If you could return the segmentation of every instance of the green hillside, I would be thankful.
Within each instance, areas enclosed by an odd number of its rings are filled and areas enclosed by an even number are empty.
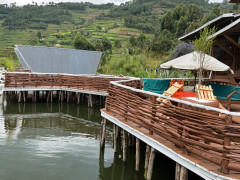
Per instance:
[[[103,51],[103,55],[98,72],[112,74],[121,74],[139,76],[150,76],[151,69],[158,67],[160,63],[167,59],[171,51],[178,43],[177,38],[182,35],[225,12],[238,11],[238,6],[224,3],[218,4],[210,4],[205,0],[135,0],[131,3],[129,2],[116,6],[111,3],[99,5],[95,5],[91,3],[54,3],[38,5],[34,4],[18,7],[13,4],[10,6],[0,5],[0,57],[7,57],[11,59],[15,59],[13,49],[15,44],[54,46],[59,47],[74,48]],[[149,73],[144,70],[148,69]]]

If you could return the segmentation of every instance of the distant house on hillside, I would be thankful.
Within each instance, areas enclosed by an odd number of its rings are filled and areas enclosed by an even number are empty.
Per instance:
[[[36,46],[31,46],[15,45],[15,51],[21,63],[23,69],[30,70],[33,72],[44,73],[57,73],[78,74],[95,74],[102,54],[102,52],[92,51],[81,50],[61,48],[48,47]]]
[[[195,30],[179,38],[179,40],[187,41],[191,41],[199,37],[199,35],[200,31],[204,29],[205,27],[209,27],[211,28],[215,26],[216,29],[216,33],[212,36],[216,36],[215,41],[211,49],[211,55],[213,56],[224,63],[228,65],[234,70],[235,74],[239,73],[240,75],[240,46],[239,42],[240,32],[240,13],[232,14],[234,13],[227,13],[229,14],[224,14],[208,22],[202,26]]]

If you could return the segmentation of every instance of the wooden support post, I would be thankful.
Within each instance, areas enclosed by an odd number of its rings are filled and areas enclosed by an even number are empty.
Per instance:
[[[148,166],[149,162],[150,152],[150,147],[148,144],[146,147],[145,160],[144,173],[144,177],[146,180],[147,176]]]
[[[92,94],[89,94],[88,101],[88,107],[93,107],[92,98]]]
[[[67,92],[67,104],[69,102],[70,96],[70,92]]]
[[[117,132],[118,134],[117,129],[117,125],[113,124],[114,132],[114,153],[116,153],[117,149]]]
[[[179,180],[188,180],[188,172],[187,168],[186,168],[183,166],[181,166],[180,176]]]
[[[101,124],[101,128],[100,143],[100,147],[103,148],[104,148],[105,144],[105,135],[106,123],[106,119],[104,118],[102,118]]]
[[[23,92],[19,91],[18,96],[18,103],[21,103],[21,97],[22,93]]]
[[[176,162],[175,176],[175,180],[180,180],[180,179],[181,165],[177,163]]]
[[[23,93],[23,98],[25,104],[26,102],[26,92],[25,91],[21,92]]]
[[[137,137],[136,140],[136,171],[139,172],[139,168],[140,156],[140,141]]]
[[[58,100],[60,103],[61,99],[61,91],[59,91],[58,94]]]
[[[116,139],[118,139],[120,137],[119,128],[120,127],[116,126]]]
[[[151,151],[149,161],[147,174],[147,178],[145,179],[150,180],[151,180],[152,176],[154,162],[155,156],[155,150],[152,146]]]
[[[81,96],[80,93],[77,93],[77,104],[80,104],[80,100]]]
[[[61,91],[61,102],[65,101],[64,100],[64,93],[65,92]]]
[[[51,91],[51,103],[53,100],[53,91]]]
[[[122,144],[123,158],[123,164],[127,163],[126,162],[126,149],[127,151],[126,142],[126,131],[122,129]]]
[[[176,162],[175,176],[175,180],[188,180],[188,170],[183,166],[177,163]]]

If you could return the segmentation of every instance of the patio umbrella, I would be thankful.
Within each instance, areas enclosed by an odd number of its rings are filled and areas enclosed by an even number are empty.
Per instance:
[[[198,70],[200,67],[200,55],[198,52],[194,51],[194,52],[181,56],[175,59],[169,61],[160,65],[161,68],[165,69],[169,69],[176,68],[174,69],[193,70]],[[232,74],[233,72],[228,65],[226,65],[215,58],[206,54],[205,55],[205,59],[203,64],[203,68],[204,70],[215,71],[231,71]]]

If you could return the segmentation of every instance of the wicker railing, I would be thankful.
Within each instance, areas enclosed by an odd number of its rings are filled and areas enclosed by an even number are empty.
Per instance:
[[[85,90],[101,92],[107,92],[108,87],[110,81],[114,81],[122,79],[127,79],[125,78],[120,78],[112,76],[92,75],[80,75],[58,74],[50,74],[32,73],[17,72],[13,73],[6,73],[5,76],[5,88],[69,88],[74,89]]]
[[[109,94],[106,101],[106,110],[121,117],[126,121],[131,121],[148,130],[150,134],[156,134],[169,141],[183,150],[187,154],[194,154],[221,167],[221,171],[224,173],[229,173],[229,169],[240,172],[240,148],[239,144],[240,140],[240,125],[232,114],[226,111],[222,111],[215,108],[204,107],[204,106],[178,100],[175,103],[173,98],[170,99],[174,105],[167,103],[155,101],[157,97],[166,98],[163,96],[137,89],[137,81],[131,80],[125,81],[111,82],[108,92]],[[184,108],[176,106],[180,103],[185,103]]]

